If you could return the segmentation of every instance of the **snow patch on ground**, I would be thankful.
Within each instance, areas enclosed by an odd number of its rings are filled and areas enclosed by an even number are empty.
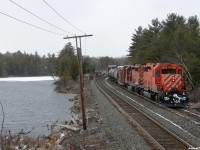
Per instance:
[[[58,80],[58,77],[46,76],[40,76],[36,77],[12,77],[4,78],[0,78],[0,81],[4,81],[8,82],[17,81],[23,82],[23,81],[27,82],[25,81],[45,81]]]

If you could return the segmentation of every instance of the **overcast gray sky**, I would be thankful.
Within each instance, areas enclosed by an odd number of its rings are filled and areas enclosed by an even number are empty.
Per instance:
[[[167,14],[172,13],[177,13],[178,15],[182,15],[186,18],[197,15],[199,19],[200,11],[200,1],[196,0],[44,0],[49,4],[66,19],[77,28],[87,34],[93,34],[93,37],[88,37],[85,43],[85,38],[82,38],[82,52],[84,55],[95,56],[102,56],[119,57],[127,55],[127,51],[130,44],[132,35],[139,26],[146,27],[151,24],[151,20],[157,18],[161,21],[167,18]],[[10,18],[4,15],[0,14],[0,53],[11,52],[15,52],[19,50],[22,52],[32,53],[34,54],[36,50],[40,56],[45,55],[49,53],[53,53],[57,54],[64,46],[67,42],[71,41],[75,48],[75,39],[68,40],[64,40],[62,35],[58,35],[47,32],[41,30],[27,25]],[[56,13],[45,4],[43,0],[12,0],[36,15],[58,27],[64,30],[77,35],[82,35],[84,34],[74,28],[57,15]],[[72,35],[51,26],[28,13],[14,4],[9,0],[0,0],[0,11],[18,19],[22,20],[33,25],[58,33],[70,36]]]

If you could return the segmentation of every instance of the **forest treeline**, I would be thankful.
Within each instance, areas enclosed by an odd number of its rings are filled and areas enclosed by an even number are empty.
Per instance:
[[[37,52],[34,53],[36,54],[27,54],[26,52],[22,53],[19,49],[17,52],[12,53],[8,52],[4,54],[1,54],[0,52],[0,77],[20,76],[22,77],[27,76],[38,76],[55,75],[55,72],[56,58],[54,54],[49,54],[46,56],[42,56],[44,57],[39,56]]]
[[[173,13],[168,15],[166,19],[161,21],[157,18],[152,20],[148,27],[144,28],[140,26],[136,29],[131,39],[132,42],[129,48],[128,52],[128,56],[129,60],[127,60],[127,57],[116,58],[105,56],[107,57],[95,57],[83,56],[83,73],[94,73],[95,71],[99,71],[106,70],[108,64],[113,64],[117,65],[132,64],[144,64],[148,62],[162,62],[177,63],[183,66],[188,83],[194,89],[199,86],[200,76],[200,25],[199,20],[196,16],[192,16],[187,19],[182,16]],[[36,51],[35,54],[28,54],[24,52],[18,51],[14,53],[10,53],[0,54],[0,77],[17,76],[32,76],[55,75],[59,76],[61,80],[65,81],[69,79],[76,80],[78,76],[78,72],[77,55],[75,49],[69,41],[60,51],[56,57],[54,54],[49,54],[46,56],[39,56]]]
[[[158,18],[152,20],[148,27],[144,28],[140,26],[136,29],[132,37],[132,42],[129,48],[129,53],[130,59],[133,64],[138,64],[136,63],[144,64],[148,62],[163,62],[178,63],[184,68],[188,83],[193,89],[199,85],[200,77],[200,25],[199,20],[196,16],[192,16],[187,19],[182,16],[172,13],[166,16],[168,17],[165,20],[159,21]]]
[[[78,65],[76,51],[75,49],[69,41],[59,53],[56,63],[56,73],[64,83],[68,80],[76,80],[78,76]],[[110,64],[123,65],[128,63],[126,57],[116,58],[105,56],[107,57],[95,57],[83,56],[82,60],[83,68],[83,73],[85,74],[94,73],[97,71],[103,71],[107,70],[107,66]]]
[[[58,54],[58,56],[55,56],[55,54],[49,54],[46,56],[39,56],[36,50],[35,54],[31,54],[23,53],[19,50],[16,52],[12,53],[8,52],[4,54],[0,53],[0,77],[4,77],[19,76],[21,77],[26,76],[59,76],[63,81],[70,80],[68,79],[76,80],[78,76],[78,68],[76,51],[75,49],[69,41]],[[83,70],[84,74],[87,73],[93,73],[96,71],[101,71],[106,70],[108,65],[111,64],[115,64],[120,65],[127,64],[127,58],[123,57],[119,58],[114,58],[106,56],[107,57],[95,57],[83,56]]]

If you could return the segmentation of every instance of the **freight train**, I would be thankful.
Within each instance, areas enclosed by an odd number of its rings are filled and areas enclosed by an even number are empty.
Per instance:
[[[169,107],[184,107],[188,105],[189,99],[186,93],[186,87],[183,68],[178,64],[164,63],[148,63],[145,65],[138,64],[132,65],[126,65],[122,66],[110,65],[108,67],[108,73],[109,79],[127,88],[129,88],[133,91],[138,93],[139,94],[149,98],[154,101],[157,101],[168,106]]]

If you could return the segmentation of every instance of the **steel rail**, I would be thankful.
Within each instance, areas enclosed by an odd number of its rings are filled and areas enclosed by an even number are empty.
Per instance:
[[[96,85],[97,83],[97,86],[105,95],[118,110],[133,124],[137,126],[143,134],[143,135],[147,136],[150,141],[154,143],[155,146],[159,149],[183,149],[187,149],[192,146],[167,129],[154,120],[146,114],[125,100],[120,96],[106,87],[103,83],[98,80],[97,79]],[[155,130],[156,131],[160,132],[155,134]],[[137,121],[140,120],[142,121]]]
[[[157,101],[150,100],[150,99],[144,96],[140,95],[137,93],[127,89],[128,88],[126,88],[115,83],[111,82],[113,84],[130,93],[140,98],[147,100],[147,101],[156,105],[159,107],[161,107],[166,110],[171,112],[183,118],[192,122],[196,124],[200,124],[200,117],[198,117],[192,114],[190,114],[186,112],[183,111],[188,109],[183,108],[179,109],[176,109],[170,108],[157,102]],[[198,115],[200,114],[195,114]]]

